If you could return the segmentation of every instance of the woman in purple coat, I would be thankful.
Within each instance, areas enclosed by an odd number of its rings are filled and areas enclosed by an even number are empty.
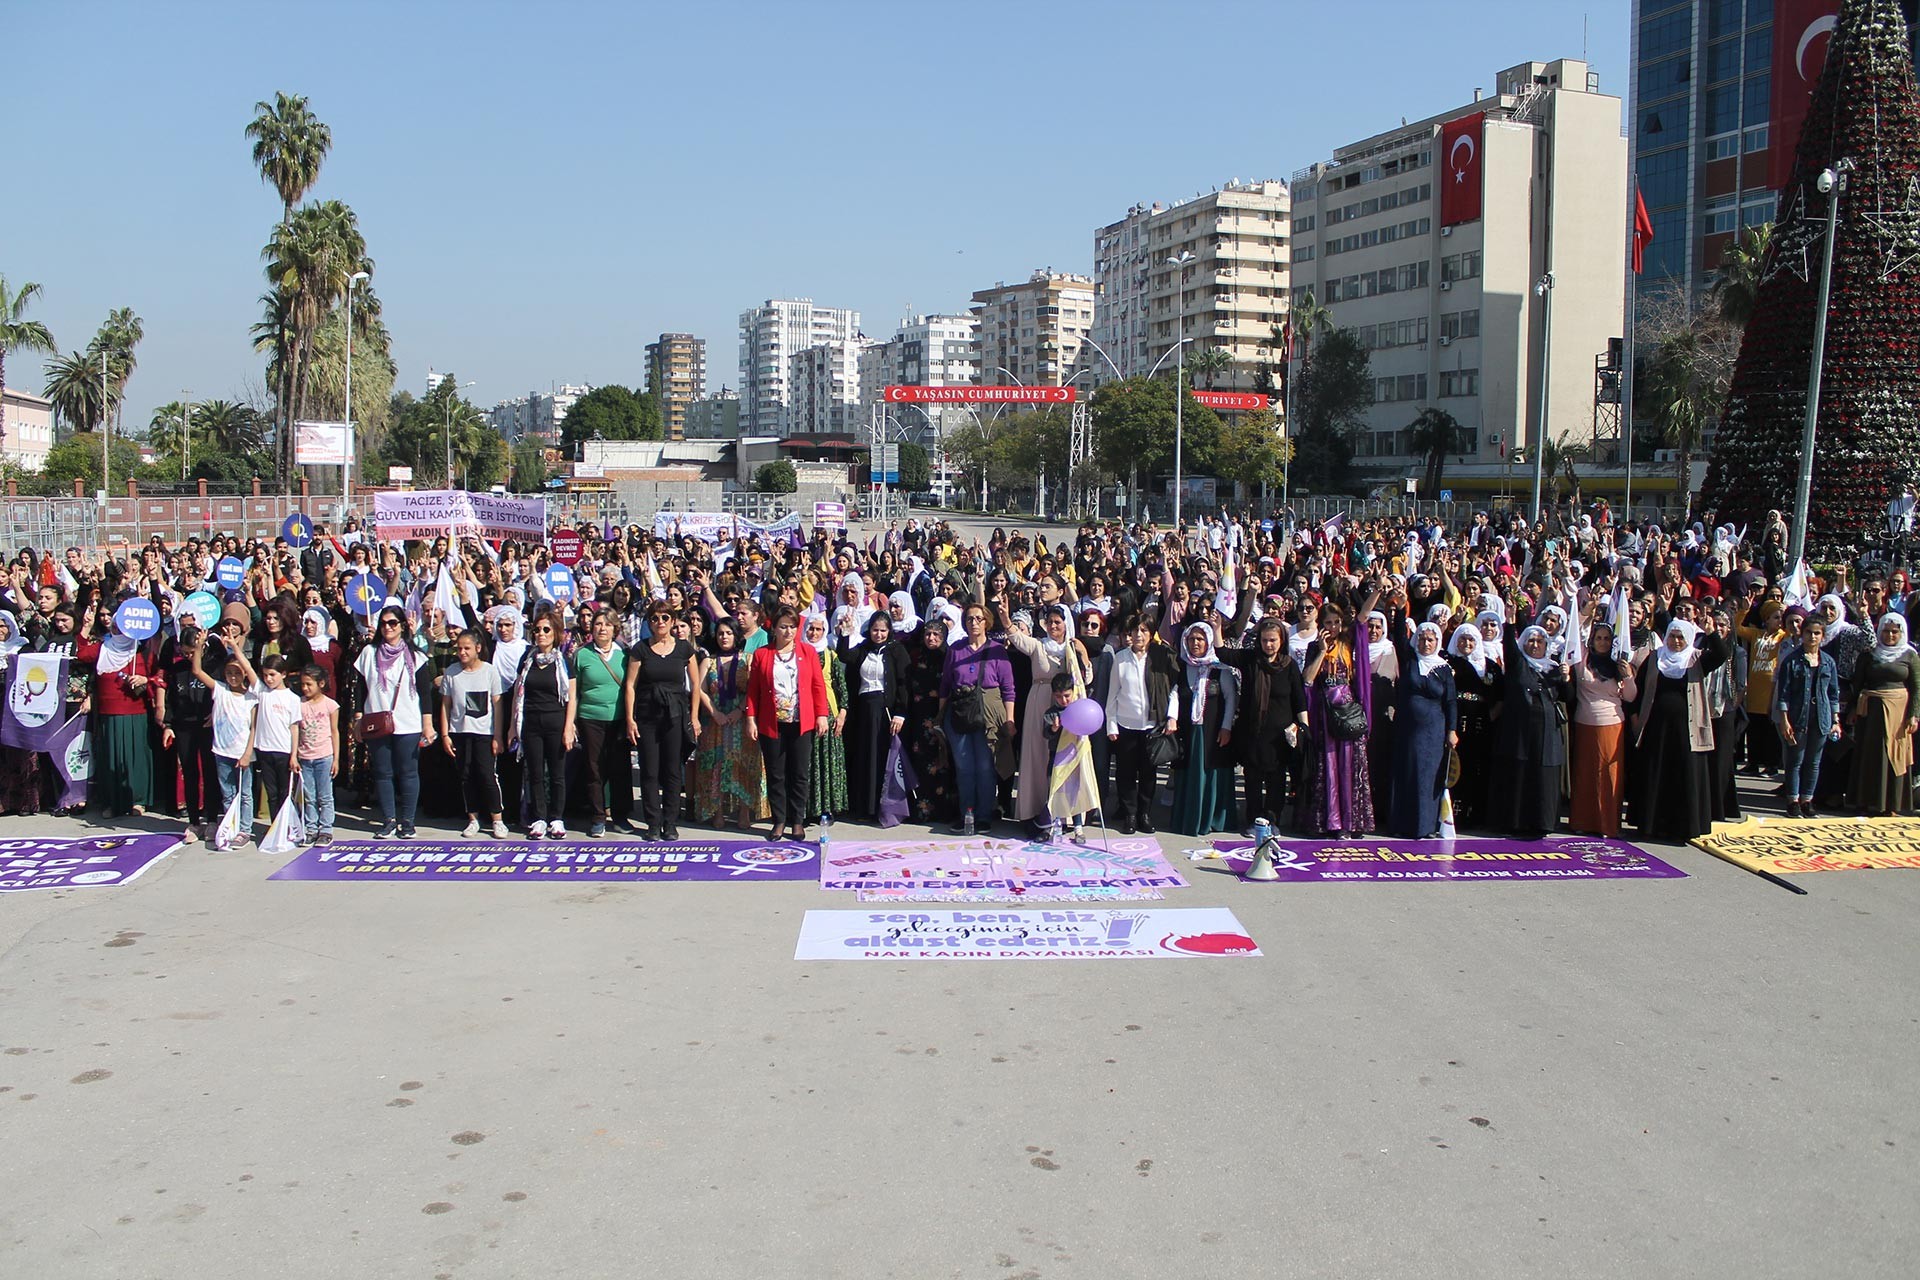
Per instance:
[[[1375,827],[1365,726],[1371,721],[1372,684],[1367,639],[1355,633],[1354,620],[1339,604],[1329,601],[1320,612],[1319,638],[1308,648],[1305,675],[1309,690],[1310,750],[1315,768],[1306,822],[1311,831],[1354,839]],[[1377,580],[1357,616],[1363,617],[1374,609],[1381,590]],[[1357,703],[1358,717],[1342,707]]]

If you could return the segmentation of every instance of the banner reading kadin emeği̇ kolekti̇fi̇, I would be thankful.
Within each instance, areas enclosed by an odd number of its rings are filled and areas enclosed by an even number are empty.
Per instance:
[[[1395,841],[1391,840],[1335,841],[1279,840],[1274,868],[1280,881],[1301,882],[1381,881],[1510,881],[1685,878],[1685,873],[1627,842],[1596,837],[1548,837],[1532,842],[1462,837],[1454,840]],[[1211,843],[1229,869],[1241,873],[1250,863],[1252,840],[1217,840]],[[1193,855],[1197,861],[1209,855]]]
[[[1231,912],[1223,908],[1088,910],[1062,908],[1055,910],[985,910],[807,911],[796,947],[795,960],[1023,960],[1233,958],[1258,957],[1262,953]]]
[[[1047,902],[1160,899],[1162,888],[1180,888],[1187,884],[1151,837],[1124,837],[1104,840],[1092,835],[1088,846],[975,837],[900,841],[835,841],[821,863],[822,889],[857,891],[857,901],[960,902]]]
[[[545,499],[540,497],[512,497],[455,490],[427,490],[375,495],[374,523],[377,536],[384,541],[421,539],[428,540],[443,536],[506,539],[543,543],[547,532]]]
[[[409,842],[346,841],[306,849],[267,878],[275,880],[453,882],[520,880],[609,880],[629,882],[696,881],[804,881],[816,877],[817,846],[809,843],[738,840],[684,841],[658,844],[641,841],[584,840],[556,842],[415,841]]]
[[[179,838],[166,832],[95,837],[42,837],[0,840],[0,892],[116,885],[132,881],[159,859],[179,846]]]

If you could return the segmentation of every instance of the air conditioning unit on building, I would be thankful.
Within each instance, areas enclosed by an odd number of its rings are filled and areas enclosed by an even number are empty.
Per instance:
[[[1453,341],[1452,337],[1445,335],[1441,335],[1438,340],[1441,347],[1449,347]]]
[[[1441,226],[1440,233],[1441,237],[1450,237],[1453,233],[1453,228],[1451,225]]]
[[[1442,280],[1438,286],[1441,291],[1450,291],[1453,286],[1453,282],[1449,280]]]

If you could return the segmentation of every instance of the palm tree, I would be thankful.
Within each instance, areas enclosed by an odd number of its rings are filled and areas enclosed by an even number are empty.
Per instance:
[[[1701,448],[1707,428],[1718,419],[1729,389],[1732,362],[1725,357],[1725,326],[1705,316],[1699,324],[1671,332],[1654,349],[1647,368],[1648,404],[1667,447],[1676,451],[1676,479],[1690,515],[1690,470],[1693,453]]]
[[[204,434],[209,445],[220,452],[235,456],[245,456],[259,449],[264,442],[261,430],[260,414],[248,406],[224,400],[211,400],[197,406],[194,414],[196,429]]]
[[[1430,499],[1438,497],[1447,453],[1454,451],[1460,425],[1453,415],[1442,409],[1430,407],[1423,410],[1408,427],[1408,451],[1425,459],[1425,473],[1422,485],[1422,494]]]
[[[1291,307],[1290,313],[1294,332],[1301,342],[1303,350],[1310,347],[1312,340],[1318,333],[1331,326],[1332,320],[1330,311],[1316,300],[1312,290],[1308,289],[1303,294],[1300,300]]]
[[[135,349],[144,335],[143,321],[129,308],[118,308],[111,312],[88,347],[88,354],[97,366],[105,356],[108,371],[110,406],[115,412],[117,423],[124,400],[126,387],[137,364]]]
[[[1575,468],[1575,461],[1590,455],[1591,447],[1588,443],[1575,443],[1567,437],[1547,437],[1542,446],[1541,469],[1547,489],[1546,510],[1557,511],[1563,472],[1577,507],[1579,501],[1581,482]]]
[[[1223,348],[1216,346],[1197,350],[1185,363],[1190,376],[1204,381],[1205,388],[1211,389],[1216,386],[1218,377],[1223,374],[1230,374],[1233,366],[1232,355]]]
[[[334,305],[342,299],[354,273],[373,269],[353,211],[340,201],[329,201],[303,207],[277,229],[263,252],[267,277],[279,299],[270,309],[269,323],[280,328],[278,334],[255,327],[256,346],[266,343],[278,357],[277,398],[279,403],[278,478],[284,482],[293,464],[292,424],[303,410],[314,336]]]
[[[5,359],[8,352],[14,350],[53,354],[58,350],[53,337],[45,323],[25,319],[26,308],[43,292],[39,283],[25,282],[17,292],[11,291],[4,277],[0,275],[0,401],[5,397]],[[0,425],[0,453],[4,450],[3,425]]]
[[[283,225],[291,223],[294,207],[316,183],[323,162],[331,146],[331,128],[311,114],[306,96],[276,92],[274,102],[256,102],[256,116],[246,127],[245,136],[253,140],[252,158],[264,181],[272,185],[283,202]]]
[[[57,357],[48,363],[45,394],[52,403],[55,414],[72,430],[80,432],[95,432],[106,419],[109,403],[109,385],[98,356],[90,352],[75,352]]]
[[[183,402],[175,401],[159,406],[153,411],[145,436],[157,454],[183,458],[188,455],[193,439],[191,418],[195,416]]]
[[[1773,223],[1764,223],[1746,228],[1741,235],[1726,245],[1710,291],[1723,319],[1736,328],[1743,329],[1752,314],[1760,283],[1764,262],[1770,247]]]

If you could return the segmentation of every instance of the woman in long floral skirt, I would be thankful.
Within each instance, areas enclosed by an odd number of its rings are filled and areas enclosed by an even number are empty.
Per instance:
[[[723,616],[714,623],[715,655],[706,661],[701,690],[703,711],[692,790],[692,810],[697,821],[716,827],[747,827],[770,816],[760,750],[746,737],[746,694],[750,665],[741,652],[739,627],[732,618]]]
[[[848,712],[848,691],[843,664],[828,642],[828,625],[825,616],[814,614],[806,617],[804,637],[819,655],[828,694],[829,712],[828,732],[814,734],[812,768],[809,779],[809,816],[843,814],[848,808],[848,795],[845,749],[842,735]]]

